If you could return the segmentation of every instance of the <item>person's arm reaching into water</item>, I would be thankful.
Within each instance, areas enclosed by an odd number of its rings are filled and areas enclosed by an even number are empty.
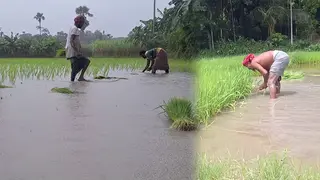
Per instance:
[[[149,71],[153,69],[152,68],[154,64],[155,61],[153,60],[149,60],[151,61],[151,65],[150,66],[147,70]]]
[[[263,77],[264,81],[264,82],[259,88],[259,90],[263,90],[263,89],[267,88],[267,83],[269,75],[268,71],[262,67],[259,63],[253,61],[252,63],[251,63],[254,68],[258,70]]]
[[[145,67],[142,72],[144,72],[148,69],[150,64],[150,60],[148,59],[147,58],[147,63]]]
[[[147,64],[143,71],[141,72],[145,72],[146,70],[150,71],[154,63],[153,57],[152,56],[153,50],[148,50],[150,51],[146,51],[145,56],[147,60]],[[151,62],[151,67],[150,64],[150,60]]]

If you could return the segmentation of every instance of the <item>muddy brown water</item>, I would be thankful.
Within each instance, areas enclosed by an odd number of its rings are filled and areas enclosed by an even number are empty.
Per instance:
[[[69,83],[67,79],[60,79],[53,81],[24,80],[21,85],[17,79],[16,87],[12,89],[0,89],[0,94],[3,98],[0,103],[0,180],[116,180],[121,180],[192,179],[193,170],[194,134],[187,132],[178,132],[169,128],[168,120],[160,114],[161,110],[156,108],[171,97],[176,96],[183,96],[189,98],[192,93],[192,76],[185,73],[172,73],[168,75],[132,74],[124,72],[110,72],[109,76],[118,76],[130,78],[114,82],[107,80],[98,80],[88,83],[79,82]],[[81,93],[72,95],[60,94],[49,92],[52,87],[69,87]]]
[[[286,82],[282,82],[282,91],[279,98],[273,102],[269,101],[269,92],[253,95],[238,108],[232,112],[226,112],[215,118],[215,122],[209,127],[200,131],[198,139],[198,151],[207,153],[211,157],[219,158],[226,157],[224,158],[232,157],[238,159],[248,159],[255,158],[259,155],[265,155],[268,153],[275,152],[281,154],[286,149],[289,155],[300,163],[311,165],[315,165],[319,164],[320,156],[320,90],[320,77],[316,76],[308,76],[303,80]]]

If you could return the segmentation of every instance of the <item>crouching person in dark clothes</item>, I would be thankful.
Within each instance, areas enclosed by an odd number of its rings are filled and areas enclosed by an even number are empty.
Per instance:
[[[167,52],[162,48],[154,48],[147,51],[143,50],[139,52],[139,54],[142,58],[147,59],[147,63],[143,71],[142,72],[148,71],[152,71],[153,74],[155,74],[157,70],[163,70],[167,73],[169,73],[169,68]],[[151,61],[151,66],[150,64]]]
[[[84,16],[77,16],[74,20],[74,24],[75,26],[70,29],[67,39],[66,48],[66,57],[71,63],[71,81],[74,81],[77,74],[81,71],[78,81],[87,81],[84,77],[84,73],[85,73],[90,63],[90,60],[81,53],[81,49],[80,36],[81,30],[83,31],[89,24],[89,23]]]

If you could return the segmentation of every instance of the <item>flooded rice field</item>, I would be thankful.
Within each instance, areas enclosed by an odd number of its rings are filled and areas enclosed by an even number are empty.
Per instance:
[[[313,75],[308,76],[303,80],[282,82],[282,91],[279,98],[275,101],[269,101],[269,92],[253,95],[238,108],[233,112],[226,112],[215,118],[215,122],[208,128],[199,133],[198,147],[200,152],[205,152],[214,157],[228,157],[249,159],[272,152],[282,152],[287,149],[289,155],[300,162],[311,163],[310,165],[315,165],[319,163],[320,157],[320,110],[320,78],[313,71]]]
[[[173,96],[182,96],[190,98],[192,94],[192,78],[190,74],[182,73],[161,74],[155,75],[139,73],[135,75],[125,71],[110,71],[108,75],[125,77],[129,80],[97,80],[88,83],[80,82],[69,83],[67,78],[53,81],[45,80],[15,79],[15,88],[5,89],[0,89],[0,144],[0,180],[108,180],[112,179],[143,180],[192,179],[193,168],[194,134],[176,131],[169,128],[170,124],[157,107]],[[69,95],[49,92],[54,87],[68,87],[80,93]]]

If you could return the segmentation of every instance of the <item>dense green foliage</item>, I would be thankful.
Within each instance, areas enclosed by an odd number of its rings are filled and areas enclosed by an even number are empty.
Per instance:
[[[55,35],[45,34],[42,29],[42,35],[38,34],[34,35],[27,33],[23,32],[22,34],[16,33],[18,34],[11,33],[11,35],[7,35],[3,34],[0,37],[0,57],[54,57],[57,55],[61,56],[65,55],[61,52],[65,46],[67,37],[67,33],[59,32]],[[122,50],[127,50],[129,45],[134,46],[129,41],[128,43],[121,39],[115,39],[111,40],[112,36],[103,34],[104,33],[96,30],[94,33],[87,31],[83,33],[82,38],[82,42],[86,53],[90,56],[94,55],[94,54],[106,56],[113,56],[115,50],[116,52],[119,48]],[[131,54],[124,54],[127,58]],[[113,49],[109,49],[111,43]],[[100,47],[105,48],[102,51]],[[119,47],[122,43],[124,46]]]
[[[155,34],[152,30],[152,19],[143,21],[141,26],[136,27],[130,32],[129,37],[135,44],[149,48],[156,46],[160,46],[165,48],[179,56],[192,56],[201,52],[206,55],[231,55],[242,54],[250,52],[258,52],[275,48],[280,48],[288,51],[300,49],[303,50],[319,50],[319,45],[310,45],[319,39],[319,23],[316,19],[316,14],[317,10],[320,6],[320,1],[314,0],[295,1],[293,8],[293,31],[295,43],[292,47],[288,38],[290,38],[290,7],[288,1],[278,0],[176,0],[172,0],[170,3],[173,7],[166,9],[162,12],[158,10],[161,17],[158,17],[155,24]],[[297,38],[300,41],[296,42]]]
[[[290,46],[290,6],[288,1],[278,0],[171,0],[169,3],[171,7],[162,11],[158,9],[158,16],[154,25],[154,33],[153,30],[153,19],[141,21],[142,25],[133,28],[126,38],[114,38],[109,34],[104,31],[85,31],[81,36],[82,42],[85,48],[85,52],[90,56],[101,57],[130,57],[138,55],[137,51],[143,48],[163,47],[168,51],[171,57],[191,57],[199,55],[208,56],[216,55],[220,56],[245,54],[251,52],[260,52],[271,49],[277,48],[288,51],[302,50],[307,51],[316,51],[320,50],[320,44],[318,44],[319,36],[319,26],[320,14],[318,10],[320,6],[320,1],[316,0],[294,0],[293,11],[293,32],[294,44]],[[38,13],[33,17],[40,24],[36,27],[39,31],[39,34],[33,35],[29,33],[23,32],[19,34],[4,35],[0,30],[0,57],[46,57],[63,56],[62,49],[64,49],[67,33],[60,31],[55,35],[51,35],[49,30],[42,26],[46,19],[43,13]],[[77,7],[74,13],[84,15],[88,17],[92,17],[88,7],[84,6]]]

